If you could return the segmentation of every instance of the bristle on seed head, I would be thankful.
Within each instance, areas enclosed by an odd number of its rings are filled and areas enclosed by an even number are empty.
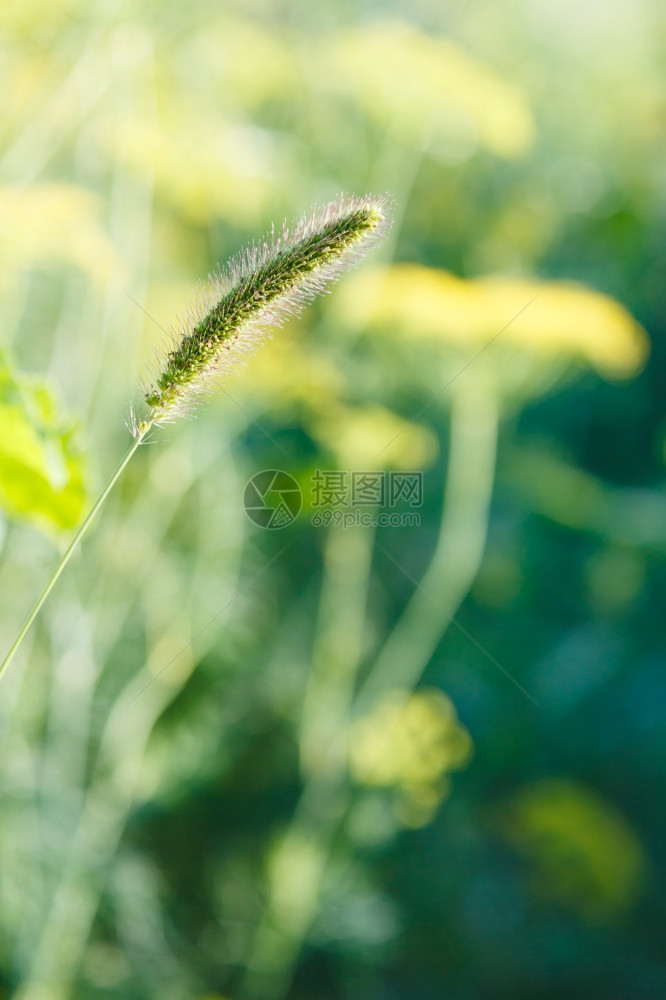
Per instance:
[[[231,259],[225,268],[201,286],[183,328],[174,333],[172,346],[164,358],[159,360],[154,382],[145,389],[144,397],[151,410],[145,423],[160,423],[186,413],[195,399],[213,388],[217,378],[227,374],[262,342],[271,327],[277,327],[325,290],[342,272],[356,263],[384,236],[391,223],[389,197],[343,197],[289,225],[285,222],[280,232],[273,231],[263,240],[250,246]]]

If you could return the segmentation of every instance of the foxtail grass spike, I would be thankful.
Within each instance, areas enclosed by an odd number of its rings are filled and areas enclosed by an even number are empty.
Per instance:
[[[217,377],[226,374],[261,342],[270,327],[277,326],[308,303],[377,242],[390,225],[388,197],[343,198],[291,225],[287,226],[232,258],[226,268],[203,285],[183,327],[173,333],[173,344],[164,358],[157,358],[155,380],[143,393],[150,410],[142,421],[132,418],[133,442],[72,539],[0,666],[0,677],[5,672],[39,612],[106,499],[151,427],[187,411],[197,396],[213,388]]]
[[[143,393],[150,410],[147,419],[138,426],[138,432],[149,424],[162,423],[188,411],[195,399],[213,388],[218,377],[226,375],[262,342],[271,327],[277,327],[327,288],[342,272],[355,263],[382,237],[390,225],[389,198],[368,196],[363,198],[343,197],[288,226],[286,222],[277,234],[274,228],[265,239],[248,247],[230,260],[225,269],[211,277],[200,289],[183,325],[172,333],[172,344],[165,357],[157,359],[154,379]]]

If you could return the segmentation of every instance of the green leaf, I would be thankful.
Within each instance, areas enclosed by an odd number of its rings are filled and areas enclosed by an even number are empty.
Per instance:
[[[81,518],[87,500],[86,479],[83,456],[76,442],[77,430],[75,423],[60,412],[52,390],[44,380],[14,372],[7,353],[0,351],[0,505],[10,517],[32,523],[51,535],[73,528]]]

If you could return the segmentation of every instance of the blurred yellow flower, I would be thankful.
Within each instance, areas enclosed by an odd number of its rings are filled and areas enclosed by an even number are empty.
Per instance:
[[[245,19],[225,13],[221,18],[206,19],[205,29],[183,44],[184,56],[198,67],[195,85],[199,74],[205,74],[207,86],[212,87],[216,102],[231,106],[236,105],[253,112],[267,102],[272,102],[278,97],[288,100],[303,94],[303,72],[290,45],[290,39],[281,33],[280,26],[274,22],[269,27],[258,17]]]
[[[379,405],[354,406],[344,401],[346,389],[343,372],[323,347],[307,335],[295,320],[286,326],[279,337],[268,343],[259,355],[253,358],[237,391],[240,396],[252,396],[255,407],[259,396],[262,403],[272,409],[290,410],[295,407],[308,431],[324,450],[333,454],[341,465],[350,468],[385,468],[406,469],[427,468],[435,459],[438,447],[437,436],[420,424],[410,423],[407,427],[405,418]]]
[[[100,220],[100,201],[92,192],[76,186],[62,183],[41,183],[26,187],[0,186],[0,216],[3,226],[3,239],[0,248],[0,287],[7,277],[36,262],[57,261],[72,264],[80,268],[101,284],[110,279],[118,280],[122,274],[122,266]]]
[[[43,39],[44,35],[62,29],[78,12],[83,5],[83,0],[13,0],[4,0],[0,7],[0,25],[4,31],[19,35],[24,33],[33,41],[36,33]]]
[[[460,150],[459,160],[479,146],[507,159],[522,155],[531,145],[534,135],[533,121],[527,102],[518,88],[508,83],[446,38],[430,36],[407,23],[391,20],[373,23],[343,35],[332,43],[328,59],[332,71],[327,76],[343,89],[353,89],[357,101],[369,116],[389,125],[415,145],[426,144],[442,135]]]
[[[380,406],[373,405],[357,408],[337,404],[323,412],[313,422],[314,435],[325,449],[335,454],[341,466],[352,468],[372,468],[421,469],[430,465],[436,456],[438,447],[436,435],[428,429],[412,422],[407,424],[404,418]]]
[[[167,89],[162,114],[158,118],[135,117],[116,125],[115,130],[100,129],[97,141],[108,156],[119,146],[123,151],[127,168],[154,181],[158,195],[195,224],[208,224],[217,214],[243,227],[256,225],[276,198],[276,177],[281,175],[280,152],[273,135],[260,127],[213,113],[210,109],[171,95]]]
[[[586,362],[607,377],[627,377],[639,370],[648,355],[649,343],[646,332],[618,302],[603,294],[571,282],[548,282],[500,276],[466,280],[445,271],[414,264],[399,264],[387,270],[366,270],[350,278],[338,292],[335,302],[338,316],[349,324],[365,324],[402,337],[406,340],[415,338],[481,347],[507,323],[501,342],[516,345],[534,354],[578,359]]]
[[[344,389],[344,379],[333,359],[312,340],[303,335],[303,329],[297,319],[287,324],[278,337],[268,342],[262,351],[253,358],[237,390],[241,396],[259,397],[263,404],[277,410],[289,410],[295,407],[302,407],[309,413],[318,414],[327,412],[336,405]],[[233,386],[231,390],[235,395],[236,390]]]
[[[602,923],[617,916],[635,901],[642,885],[645,863],[641,843],[623,817],[593,790],[563,779],[543,779],[520,791],[509,806],[502,821],[502,830],[507,839],[524,854],[530,865],[532,886],[539,894],[568,904],[590,922]]]
[[[423,689],[413,693],[398,691],[388,692],[369,713],[352,724],[349,731],[348,752],[350,771],[357,781],[368,786],[393,788],[397,793],[395,804],[399,819],[407,825],[419,826],[429,822],[437,806],[448,790],[447,773],[466,764],[470,756],[472,745],[468,732],[458,721],[453,704],[447,696],[437,689]]]

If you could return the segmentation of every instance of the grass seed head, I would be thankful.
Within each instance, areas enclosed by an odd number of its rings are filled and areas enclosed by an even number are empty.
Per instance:
[[[345,270],[357,262],[384,234],[390,225],[389,198],[369,197],[343,197],[289,225],[285,223],[278,233],[274,228],[265,239],[246,248],[230,260],[226,267],[202,285],[182,327],[173,334],[172,344],[166,355],[158,358],[154,380],[143,392],[150,410],[146,423],[164,422],[187,412],[197,397],[213,389],[217,378],[226,375],[261,343],[271,327],[277,327],[325,290]]]

